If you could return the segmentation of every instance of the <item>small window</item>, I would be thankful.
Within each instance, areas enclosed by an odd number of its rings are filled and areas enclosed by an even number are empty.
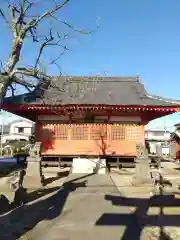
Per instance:
[[[18,133],[24,133],[24,128],[23,127],[19,127],[18,129]]]
[[[27,140],[25,139],[20,139],[20,142],[27,142]]]

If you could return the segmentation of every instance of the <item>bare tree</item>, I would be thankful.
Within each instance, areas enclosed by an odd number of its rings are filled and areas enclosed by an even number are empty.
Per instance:
[[[0,15],[4,21],[7,26],[10,27],[13,37],[11,49],[7,61],[3,64],[1,60],[0,77],[0,102],[2,102],[8,90],[11,90],[13,97],[16,89],[16,84],[24,86],[29,92],[37,86],[37,83],[43,86],[42,82],[50,80],[50,76],[48,76],[42,68],[42,64],[41,60],[44,53],[45,48],[54,46],[61,49],[58,57],[52,60],[49,64],[54,64],[59,67],[57,62],[60,57],[69,49],[63,42],[68,38],[68,34],[64,32],[62,34],[55,28],[48,27],[44,28],[43,34],[41,34],[41,27],[43,23],[47,20],[49,23],[51,20],[76,32],[84,34],[89,34],[89,31],[85,31],[77,29],[71,24],[63,20],[58,17],[58,13],[69,4],[70,0],[57,0],[52,1],[52,8],[40,14],[34,14],[35,10],[40,9],[42,2],[38,3],[38,1],[28,0],[11,0],[7,6],[7,9],[0,9]],[[26,40],[30,40],[38,46],[36,58],[32,66],[27,66],[24,62],[22,65],[21,61],[22,49],[25,48]]]

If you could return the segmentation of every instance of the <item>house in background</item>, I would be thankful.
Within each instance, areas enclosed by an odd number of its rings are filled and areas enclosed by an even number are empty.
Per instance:
[[[32,121],[26,120],[16,120],[11,122],[7,125],[1,126],[0,132],[1,138],[2,143],[6,143],[6,142],[14,140],[27,141],[29,140],[29,136],[33,133],[34,129],[34,124]]]
[[[168,131],[164,129],[156,128],[158,129],[145,129],[145,139],[151,141],[164,142],[168,140],[169,140],[170,136],[170,131]]]
[[[150,152],[153,154],[156,154],[156,151],[157,145],[161,145],[162,147],[162,154],[165,155],[169,155],[169,148],[167,143],[169,140],[171,136],[171,132],[161,128],[157,128],[155,129],[145,129],[145,139],[149,144],[150,148]]]

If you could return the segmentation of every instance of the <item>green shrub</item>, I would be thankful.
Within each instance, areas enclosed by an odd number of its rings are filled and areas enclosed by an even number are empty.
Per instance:
[[[29,138],[29,140],[30,144],[34,144],[35,142],[35,133],[33,133]]]

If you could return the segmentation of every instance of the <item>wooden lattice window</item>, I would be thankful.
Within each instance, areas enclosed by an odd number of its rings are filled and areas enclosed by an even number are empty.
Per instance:
[[[88,140],[88,126],[85,124],[79,124],[74,125],[71,125],[71,140]]]
[[[111,136],[112,140],[125,140],[125,125],[112,125],[111,132]]]
[[[140,141],[142,136],[141,131],[141,130],[140,126],[135,125],[133,126],[127,126],[126,130],[127,140],[132,141]]]
[[[96,124],[98,125],[93,124],[95,125],[91,125],[90,135],[90,139],[93,140],[107,140],[107,125],[103,124],[105,125]]]
[[[67,140],[68,138],[68,125],[66,124],[56,124],[55,127],[55,131],[56,139],[63,140]]]

